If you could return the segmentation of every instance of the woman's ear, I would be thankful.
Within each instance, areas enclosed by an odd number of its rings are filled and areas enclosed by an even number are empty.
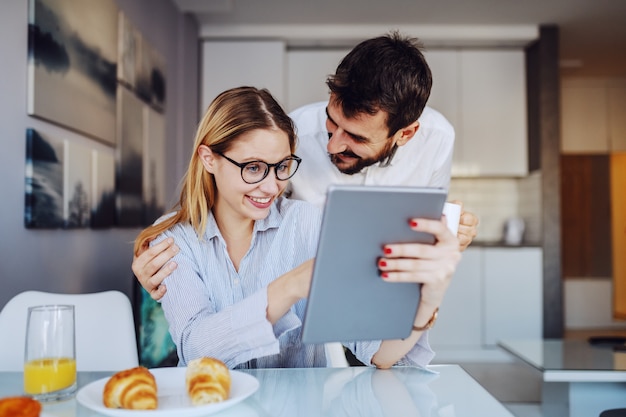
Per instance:
[[[210,173],[214,173],[215,155],[208,146],[204,145],[200,145],[197,151],[199,158],[203,165],[206,170]]]

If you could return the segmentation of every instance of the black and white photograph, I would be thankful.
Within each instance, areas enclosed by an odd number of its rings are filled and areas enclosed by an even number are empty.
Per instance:
[[[25,215],[24,219],[26,228],[61,228],[64,224],[64,157],[65,141],[55,138],[33,129],[26,129],[26,162],[25,185]]]
[[[138,63],[137,50],[139,46],[140,38],[140,34],[135,28],[132,23],[124,13],[120,10],[119,15],[118,50],[118,60],[117,73],[118,81],[122,83],[130,89],[134,89],[136,84],[135,80]]]
[[[90,226],[92,179],[91,181],[92,151],[89,147],[78,143],[67,142],[66,147],[65,170],[65,185],[64,202],[65,224],[65,228],[86,228]]]
[[[63,0],[30,0],[29,6],[28,95],[28,114],[35,116],[85,134],[110,145],[115,145],[115,138],[118,12],[117,4],[112,0],[85,1]]]
[[[165,169],[166,165],[165,150],[165,121],[164,116],[148,106],[144,107],[144,141],[143,164],[143,197],[145,210],[144,213],[144,225],[152,224],[159,217],[164,214],[166,202],[165,191]]]
[[[118,134],[116,182],[117,200],[117,225],[125,227],[135,227],[143,224],[143,125],[143,109],[145,105],[131,92],[120,85],[118,89]]]
[[[166,78],[165,61],[163,57],[144,37],[140,37],[138,52],[139,56],[138,69],[137,69],[135,90],[137,94],[143,101],[152,106],[159,111],[163,111],[165,107],[166,97]]]
[[[108,228],[115,226],[115,159],[113,154],[94,150],[92,154],[92,197],[91,220],[91,227],[95,229]]]

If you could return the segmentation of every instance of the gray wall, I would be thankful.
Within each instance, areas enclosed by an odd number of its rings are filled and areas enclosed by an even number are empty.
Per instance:
[[[33,230],[24,228],[25,132],[27,128],[40,129],[70,141],[87,143],[97,149],[110,149],[82,135],[27,115],[27,36],[28,0],[3,0],[0,10],[0,140],[0,308],[15,294],[30,289],[58,292],[78,293],[117,289],[131,295],[133,281],[130,267],[132,259],[132,241],[140,230],[115,228],[99,231],[89,229],[73,230]],[[195,20],[179,12],[170,0],[117,0],[118,5],[143,35],[166,58],[167,84],[167,102],[166,106],[168,177],[166,193],[170,206],[177,198],[177,186],[186,166],[198,117],[198,29]]]

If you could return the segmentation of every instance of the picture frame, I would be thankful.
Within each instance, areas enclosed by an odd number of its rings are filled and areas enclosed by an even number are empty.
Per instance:
[[[28,97],[28,114],[84,134],[110,145],[115,145],[116,96],[118,9],[114,0],[101,0],[94,2],[78,2],[70,0],[29,0]]]

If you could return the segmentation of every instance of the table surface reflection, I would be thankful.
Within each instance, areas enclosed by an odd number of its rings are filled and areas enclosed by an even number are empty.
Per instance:
[[[426,370],[409,367],[400,367],[389,370],[379,370],[363,367],[337,368],[271,369],[245,370],[259,380],[260,386],[256,393],[242,402],[212,415],[218,417],[265,417],[382,416],[461,417],[514,417],[506,409],[458,365],[435,365]],[[93,417],[101,415],[80,405],[74,398],[67,401],[45,405],[44,417]],[[20,372],[0,372],[0,397],[20,395],[22,391],[23,377]],[[79,372],[78,381],[79,389],[90,382],[109,376],[111,373],[95,372]],[[150,412],[142,412],[137,415],[148,417]]]
[[[508,352],[542,372],[546,381],[553,380],[591,382],[615,382],[626,381],[626,352],[615,351],[611,348],[606,346],[593,346],[585,340],[536,339],[534,340],[507,340],[501,341],[497,344]]]

